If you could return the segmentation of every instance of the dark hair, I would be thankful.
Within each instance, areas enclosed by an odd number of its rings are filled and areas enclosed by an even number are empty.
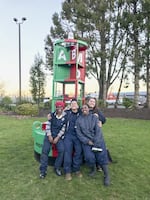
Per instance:
[[[77,103],[77,99],[75,98],[74,98],[70,100],[72,101],[70,102],[76,101]]]
[[[86,103],[84,103],[81,108],[84,106],[87,106],[89,109],[89,105]]]
[[[99,108],[97,106],[97,99],[95,97],[89,96],[87,99],[87,105],[88,103],[91,99],[94,99],[95,101],[95,105],[93,109],[92,108],[92,113],[98,113],[99,112]],[[89,108],[89,105],[88,106]]]

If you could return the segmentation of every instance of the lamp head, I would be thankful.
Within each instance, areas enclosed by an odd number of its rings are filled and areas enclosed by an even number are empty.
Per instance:
[[[17,18],[13,18],[13,19],[17,24],[18,19]]]
[[[24,16],[22,19],[22,21],[26,21],[27,20]]]

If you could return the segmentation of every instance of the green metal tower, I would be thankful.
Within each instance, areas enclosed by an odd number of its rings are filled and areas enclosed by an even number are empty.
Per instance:
[[[86,61],[86,50],[88,46],[87,43],[80,40],[72,39],[64,39],[62,40],[58,40],[54,43],[54,47],[53,68],[53,78],[52,99],[52,111],[54,111],[55,106],[54,106],[56,101],[61,100],[66,104],[73,98],[77,99],[81,106],[85,99],[85,83]]]

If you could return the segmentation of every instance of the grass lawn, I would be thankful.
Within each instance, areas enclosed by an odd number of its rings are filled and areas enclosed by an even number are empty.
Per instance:
[[[149,200],[150,198],[150,121],[129,119],[108,118],[106,123],[103,127],[103,129],[105,140],[113,158],[118,163],[109,165],[111,180],[111,187],[103,187],[102,172],[98,172],[94,178],[87,177],[88,169],[86,166],[82,166],[83,178],[81,179],[74,176],[72,181],[68,182],[64,180],[64,177],[57,177],[53,172],[53,167],[49,165],[47,177],[43,180],[39,180],[39,163],[34,159],[33,152],[32,123],[37,120],[44,121],[46,120],[43,118],[29,118],[19,119],[9,116],[0,116],[0,199],[3,200]]]

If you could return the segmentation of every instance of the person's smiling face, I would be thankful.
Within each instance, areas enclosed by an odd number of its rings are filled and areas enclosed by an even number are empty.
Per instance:
[[[91,109],[93,109],[96,105],[96,100],[94,98],[90,98],[92,99],[89,99],[88,104]]]
[[[72,101],[71,104],[71,109],[74,111],[78,110],[79,107],[77,101]]]
[[[57,106],[56,109],[56,113],[59,115],[61,115],[63,111],[63,107],[61,106]]]
[[[83,115],[88,115],[89,113],[89,109],[88,105],[83,105],[82,107],[82,111]]]

